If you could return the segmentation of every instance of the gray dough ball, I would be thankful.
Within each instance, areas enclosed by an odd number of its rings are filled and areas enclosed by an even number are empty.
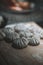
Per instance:
[[[28,45],[28,40],[24,37],[20,38],[18,38],[14,39],[12,46],[15,48],[21,49],[27,47]]]

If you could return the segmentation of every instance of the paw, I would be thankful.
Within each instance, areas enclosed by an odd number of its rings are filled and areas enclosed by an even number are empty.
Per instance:
[[[28,40],[26,38],[22,37],[23,38],[18,38],[14,39],[12,46],[15,48],[21,49],[27,47],[28,45]]]
[[[28,39],[29,42],[28,45],[35,46],[39,45],[40,43],[40,38],[36,36],[34,36]]]
[[[3,31],[5,35],[4,39],[7,41],[12,41],[13,37],[14,31],[12,28],[8,27],[9,28],[4,28]]]

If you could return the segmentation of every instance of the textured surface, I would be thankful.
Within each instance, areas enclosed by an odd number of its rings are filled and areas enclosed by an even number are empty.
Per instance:
[[[31,64],[36,65],[43,65],[43,41],[41,41],[40,45],[35,47],[36,46],[32,47],[34,46],[28,46],[27,48],[19,50],[20,49],[13,49],[15,48],[11,47],[11,44],[9,44],[4,41],[0,41],[0,65],[33,65]]]

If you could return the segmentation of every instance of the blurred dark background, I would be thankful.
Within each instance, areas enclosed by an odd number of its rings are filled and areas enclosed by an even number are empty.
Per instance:
[[[15,11],[14,12],[12,11],[7,10],[7,11],[1,8],[1,5],[0,8],[0,15],[3,15],[8,18],[8,24],[16,23],[20,22],[24,22],[35,21],[36,22],[43,27],[43,0],[29,0],[27,1],[34,2],[36,6],[36,9],[34,11],[30,12],[22,13],[24,12],[18,13]],[[3,0],[0,0],[0,2],[1,4]],[[11,2],[9,0],[7,1]]]

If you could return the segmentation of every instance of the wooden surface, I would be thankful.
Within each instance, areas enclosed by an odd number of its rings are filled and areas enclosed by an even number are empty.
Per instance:
[[[3,40],[4,41],[0,41],[0,65],[43,65],[43,40],[40,40],[40,45],[38,46],[28,46],[27,48],[21,49],[16,49],[11,46],[13,44],[9,43],[8,43]]]

